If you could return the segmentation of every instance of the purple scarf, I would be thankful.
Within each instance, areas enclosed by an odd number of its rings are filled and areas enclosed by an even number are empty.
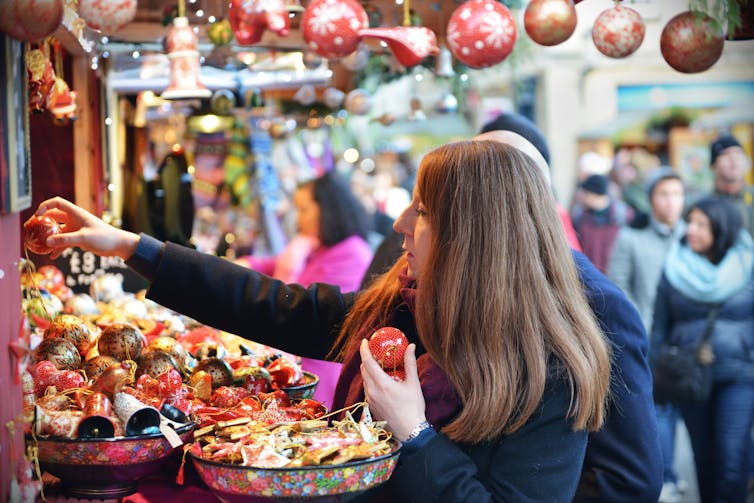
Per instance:
[[[453,386],[442,369],[438,366],[426,352],[417,359],[417,368],[426,406],[426,418],[435,428],[440,429],[451,421],[457,414],[461,406],[460,400]],[[359,370],[361,362],[359,351],[359,344],[352,344],[352,348],[345,359],[335,393],[333,408],[338,409],[364,400],[363,381]],[[415,297],[416,293],[415,280],[408,277],[403,270],[399,276],[401,287],[400,294],[410,312],[414,315]]]

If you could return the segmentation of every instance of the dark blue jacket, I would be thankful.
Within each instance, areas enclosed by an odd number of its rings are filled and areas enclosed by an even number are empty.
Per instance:
[[[749,281],[746,286],[722,303],[709,340],[715,356],[713,368],[714,376],[717,381],[754,382],[754,281]],[[658,287],[651,338],[652,350],[650,354],[652,358],[658,354],[660,344],[664,341],[681,346],[695,346],[701,337],[707,322],[707,316],[712,305],[692,300],[671,285],[663,273]]]
[[[601,503],[617,502],[636,503],[657,502],[662,484],[662,463],[652,393],[652,378],[647,358],[648,342],[639,314],[621,290],[612,283],[581,253],[572,251],[591,307],[602,329],[612,344],[613,358],[611,400],[606,423],[600,431],[590,434],[581,479],[575,501]]]
[[[164,246],[153,240],[142,238],[136,255],[126,262],[152,282],[149,298],[205,323],[283,349],[315,358],[324,358],[353,299],[352,294],[341,295],[336,288],[315,284],[307,289],[273,280],[251,270],[241,270],[227,261],[198,253],[170,243]],[[579,252],[573,253],[592,308],[604,331],[613,343],[613,377],[611,402],[606,423],[601,431],[590,435],[575,501],[656,503],[661,486],[661,459],[652,399],[651,378],[646,360],[647,339],[637,312],[620,290],[611,283]],[[511,472],[515,467],[527,466],[527,459],[547,459],[556,456],[580,463],[583,455],[583,432],[566,432],[562,418],[567,405],[559,399],[568,395],[550,387],[538,413],[525,427],[503,443],[457,447],[440,434],[436,436],[393,476],[397,491],[412,501],[529,501],[527,495],[543,501],[561,501],[574,491],[572,474],[563,473],[561,477],[549,477],[553,485],[544,485],[542,475],[557,466],[539,466],[543,471]],[[412,482],[418,478],[438,481],[411,495]],[[500,470],[505,471],[506,485],[496,485]],[[528,427],[540,433],[531,436]]]

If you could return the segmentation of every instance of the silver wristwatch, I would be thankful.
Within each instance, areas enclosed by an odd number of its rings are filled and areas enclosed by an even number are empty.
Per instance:
[[[425,420],[412,429],[408,436],[403,442],[408,442],[418,437],[421,433],[423,431],[427,429],[434,428],[429,422]]]

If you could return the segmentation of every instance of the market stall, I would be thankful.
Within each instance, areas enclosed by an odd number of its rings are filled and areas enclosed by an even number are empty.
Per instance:
[[[374,249],[409,202],[417,165],[425,153],[452,140],[467,139],[500,113],[519,111],[537,123],[551,142],[553,187],[562,204],[568,203],[576,182],[576,160],[587,151],[612,157],[623,149],[645,152],[672,166],[693,189],[708,188],[706,147],[723,130],[731,130],[751,154],[754,119],[743,111],[754,95],[752,12],[748,2],[560,0],[447,2],[431,0],[192,1],[126,0],[72,2],[9,0],[9,14],[0,19],[3,79],[0,172],[0,344],[10,346],[0,387],[4,428],[0,499],[33,502],[45,481],[48,496],[133,501],[212,498],[336,496],[364,491],[388,479],[401,451],[388,427],[361,411],[330,411],[339,365],[307,359],[202,324],[144,299],[145,281],[123,263],[74,248],[53,260],[22,227],[42,200],[60,195],[125,230],[141,232],[231,260],[250,255],[277,255],[295,238],[294,194],[298,186],[331,171],[340,174],[378,223],[369,241]],[[82,465],[98,467],[82,477]]]

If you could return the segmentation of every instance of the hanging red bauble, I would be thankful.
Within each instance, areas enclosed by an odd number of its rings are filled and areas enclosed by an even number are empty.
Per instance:
[[[525,30],[533,41],[543,46],[554,46],[567,40],[574,32],[577,22],[577,15],[572,0],[532,0],[528,5],[524,14],[524,22]]]
[[[360,41],[359,30],[365,29],[369,26],[366,10],[355,0],[313,0],[307,7],[304,12],[301,23],[304,40],[309,48],[320,56],[331,59],[336,59],[344,57],[354,52],[357,48]]]
[[[99,31],[105,34],[111,34],[116,32],[125,26],[134,19],[137,7],[137,0],[79,0],[78,7],[78,14],[85,21],[89,27]]]
[[[261,40],[265,30],[269,30],[280,36],[286,36],[289,32],[289,17],[284,0],[231,0],[229,10],[229,19],[237,42],[242,45],[249,45],[257,43]]]
[[[668,64],[677,71],[684,73],[696,73],[705,71],[717,62],[723,52],[724,38],[722,32],[714,31],[711,18],[704,14],[698,14],[701,18],[697,20],[697,15],[689,10],[673,17],[666,25],[662,31],[660,43],[661,53]]]
[[[63,20],[64,5],[62,0],[3,0],[1,3],[3,8],[0,17],[0,30],[15,39],[23,41],[33,41],[42,39],[55,31]]]
[[[452,14],[447,27],[447,43],[450,50],[457,59],[466,65],[475,68],[489,67],[503,61],[513,49],[517,34],[516,25],[510,12],[503,4],[493,0],[468,0],[457,8]]]
[[[645,25],[639,13],[631,8],[618,5],[605,10],[597,17],[592,30],[592,38],[595,45],[602,54],[612,58],[620,58],[627,57],[638,49],[644,39],[645,31]]]

